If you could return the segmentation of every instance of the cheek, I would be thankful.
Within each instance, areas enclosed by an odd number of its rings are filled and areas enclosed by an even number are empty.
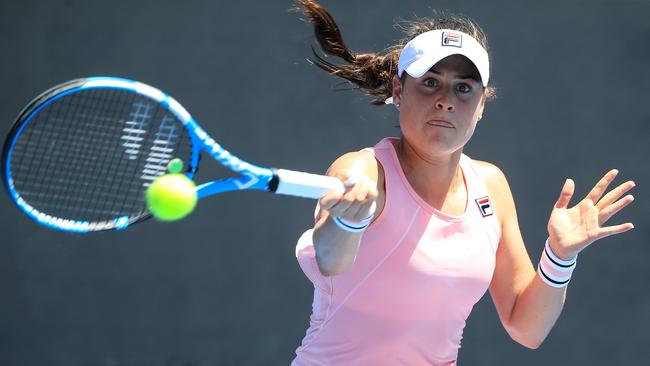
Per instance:
[[[467,128],[464,134],[466,142],[471,138],[475,131],[477,125],[481,117],[482,113],[482,109],[480,105],[476,106],[473,102],[472,105],[467,107],[467,111],[465,117],[466,122],[467,120]]]
[[[483,109],[482,99],[478,98],[475,100],[469,101],[465,104],[466,118],[470,123],[475,124],[479,121],[482,115]]]
[[[402,130],[414,129],[418,122],[424,119],[423,112],[423,108],[414,108],[411,103],[406,103],[401,105],[399,112],[399,123]]]
[[[466,132],[465,136],[466,138],[466,143],[472,137],[475,131],[476,127],[476,122],[475,122],[471,124]]]

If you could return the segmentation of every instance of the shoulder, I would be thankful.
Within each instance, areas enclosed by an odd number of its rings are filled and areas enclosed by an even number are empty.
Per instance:
[[[389,150],[395,151],[394,144],[400,139],[396,137],[384,137],[373,146],[364,148],[362,150],[346,153],[342,155],[334,161],[328,170],[328,174],[332,175],[331,173],[339,170],[348,171],[352,170],[356,172],[362,171],[368,173],[367,175],[375,180],[381,178],[383,174],[383,168],[381,163],[382,157]]]
[[[507,187],[507,181],[506,177],[504,173],[499,167],[492,163],[484,161],[478,160],[472,160],[477,171],[480,176],[484,181],[490,191],[494,188],[496,190],[501,189]]]
[[[337,158],[328,169],[328,175],[339,176],[356,176],[363,175],[375,181],[377,180],[379,173],[379,165],[372,151],[368,149],[364,149],[359,151],[346,153]]]
[[[499,218],[510,217],[510,215],[514,213],[514,202],[509,184],[505,174],[499,167],[492,163],[478,160],[473,160],[474,165],[479,175],[485,184],[494,204]]]
[[[352,152],[348,152],[342,155],[335,160],[334,164],[351,163],[369,163],[375,160],[374,154],[370,148],[366,148],[361,150]]]

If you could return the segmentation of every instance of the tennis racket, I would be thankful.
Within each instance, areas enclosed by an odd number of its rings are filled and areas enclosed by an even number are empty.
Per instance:
[[[18,116],[4,143],[2,154],[2,178],[10,197],[25,214],[40,224],[50,228],[79,233],[126,228],[151,216],[146,207],[145,191],[155,178],[167,172],[167,165],[171,159],[180,158],[185,164],[184,173],[192,179],[198,168],[201,152],[211,156],[218,162],[239,175],[200,184],[196,187],[198,199],[219,193],[240,190],[265,190],[273,193],[318,199],[330,191],[344,191],[344,184],[337,178],[288,170],[259,167],[240,159],[225,149],[209,136],[178,102],[158,89],[140,82],[114,77],[93,77],[74,80],[55,86],[34,99]]]

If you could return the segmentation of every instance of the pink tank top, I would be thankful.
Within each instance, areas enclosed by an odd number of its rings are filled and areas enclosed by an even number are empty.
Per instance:
[[[461,216],[453,216],[432,208],[414,192],[403,173],[394,148],[395,138],[385,138],[371,149],[385,171],[386,202],[382,213],[363,234],[355,262],[346,273],[326,278],[318,270],[312,240],[312,230],[305,231],[295,248],[300,267],[315,286],[310,325],[291,366],[316,365],[338,366],[351,365],[455,365],[465,323],[474,305],[487,290],[495,267],[495,255],[500,237],[499,223],[493,212],[487,189],[469,157],[463,155],[460,162],[468,193],[468,200],[465,213]]]

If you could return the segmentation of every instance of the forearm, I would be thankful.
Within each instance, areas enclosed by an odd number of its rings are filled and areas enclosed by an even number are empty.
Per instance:
[[[564,303],[566,295],[566,287],[560,288],[555,288],[550,286],[543,282],[536,272],[531,277],[529,284],[524,289],[517,297],[508,321],[508,331],[512,338],[518,342],[530,348],[538,348],[549,333],[561,313]]]
[[[336,160],[328,170],[328,175],[339,178],[346,186],[345,192],[330,192],[319,200],[319,210],[313,234],[313,242],[319,271],[326,276],[333,276],[347,271],[354,262],[362,234],[373,219],[377,206],[376,202],[378,195],[378,164],[371,153],[362,151],[355,153],[348,153]]]
[[[567,179],[551,214],[548,225],[549,239],[541,255],[540,272],[536,272],[527,253],[518,225],[514,201],[504,176],[498,174],[493,181],[488,180],[490,191],[495,196],[495,206],[501,218],[502,234],[497,253],[497,262],[490,289],[498,312],[504,326],[513,339],[530,348],[537,348],[549,333],[562,311],[566,294],[566,286],[576,265],[577,254],[592,242],[603,237],[624,232],[632,229],[633,225],[629,223],[606,227],[601,225],[633,200],[632,195],[622,196],[634,186],[634,182],[629,181],[606,193],[608,186],[618,173],[614,169],[606,174],[585,198],[572,208],[567,207],[574,193],[574,181]]]
[[[313,241],[316,254],[316,258],[319,269],[322,274],[326,276],[331,276],[343,273],[354,263],[362,234],[362,232],[358,232],[354,233],[343,230],[334,223],[331,216],[327,216],[326,218],[322,218],[315,226],[313,236]]]

